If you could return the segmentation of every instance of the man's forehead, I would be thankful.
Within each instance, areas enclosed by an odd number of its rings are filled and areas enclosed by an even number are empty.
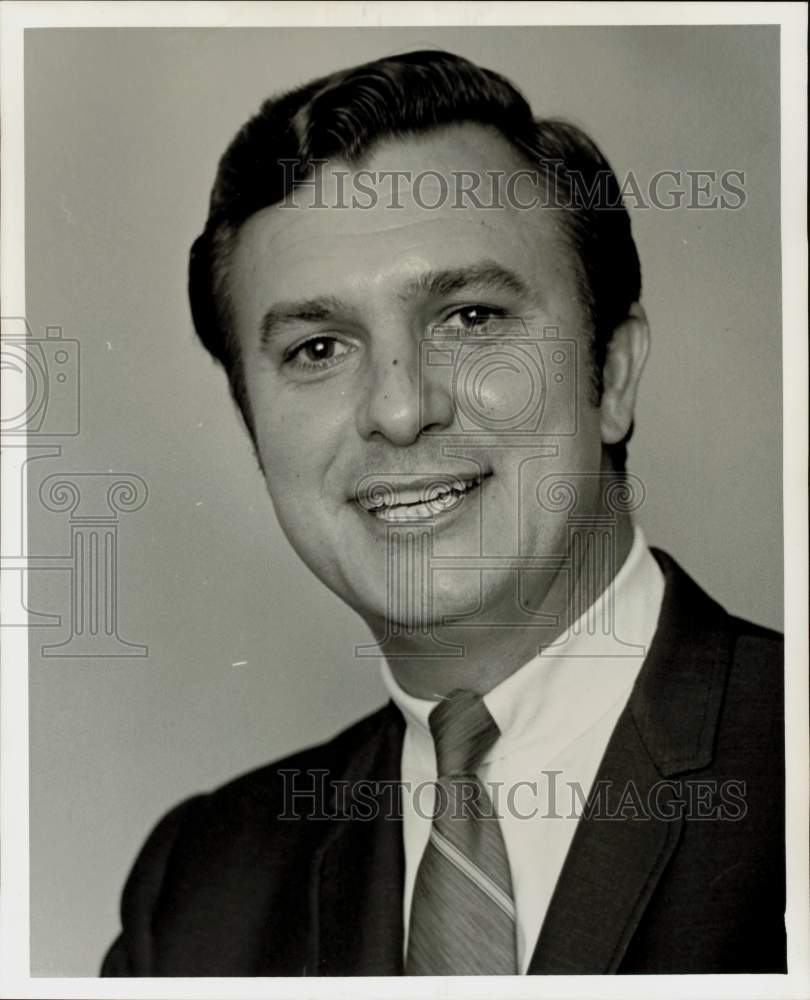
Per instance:
[[[561,236],[552,208],[521,208],[537,198],[538,180],[521,157],[496,131],[475,125],[462,125],[381,143],[360,167],[340,160],[329,161],[310,173],[285,202],[260,210],[244,224],[236,245],[242,268],[250,265],[245,258],[271,259],[286,272],[301,268],[323,268],[354,259],[375,267],[396,259],[405,270],[467,261],[485,256],[504,256],[514,262],[538,252],[540,243],[557,244]],[[471,185],[475,185],[475,197],[470,196]]]

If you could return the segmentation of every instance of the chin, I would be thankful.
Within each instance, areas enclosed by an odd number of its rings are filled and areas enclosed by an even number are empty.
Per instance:
[[[474,579],[463,586],[457,585],[452,587],[440,586],[435,587],[432,597],[431,618],[436,625],[440,625],[448,618],[473,614],[485,603],[480,584],[479,573],[474,573]]]
[[[428,596],[421,587],[413,586],[409,587],[403,586],[391,592],[388,604],[380,604],[379,598],[387,592],[387,580],[381,579],[379,589],[374,593],[356,594],[350,599],[344,594],[339,595],[363,618],[375,634],[419,635],[429,633],[441,628],[446,618],[467,615],[475,612],[481,603],[481,596],[476,574],[476,579],[473,585],[465,587],[438,587]]]
[[[477,571],[458,571],[454,573],[435,574],[430,599],[423,610],[421,624],[423,628],[443,628],[460,618],[464,619],[482,612],[489,606],[491,595],[482,589],[481,574]]]

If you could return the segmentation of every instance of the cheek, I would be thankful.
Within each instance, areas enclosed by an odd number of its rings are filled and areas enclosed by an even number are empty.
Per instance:
[[[503,350],[494,352],[480,360],[464,374],[470,375],[456,386],[457,396],[456,405],[471,413],[474,418],[479,413],[486,427],[493,425],[507,432],[512,426],[521,427],[542,405],[542,383],[536,368],[531,365],[531,356],[523,356],[517,351],[508,352]]]
[[[329,494],[333,465],[344,449],[347,438],[346,430],[348,415],[334,406],[334,401],[312,394],[304,394],[262,387],[261,391],[252,393],[257,442],[270,495],[277,507],[290,508],[290,516],[294,516],[293,509],[306,499],[310,504]]]
[[[288,420],[287,416],[281,416],[273,421],[265,420],[257,431],[258,447],[269,492],[277,508],[295,505],[306,495],[311,495],[318,476],[319,454],[308,440],[303,428]]]

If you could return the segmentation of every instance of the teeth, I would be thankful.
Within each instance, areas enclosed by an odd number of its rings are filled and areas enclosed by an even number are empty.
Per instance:
[[[424,503],[418,504],[379,508],[372,511],[373,516],[391,523],[396,522],[405,522],[430,518],[448,508],[440,508],[435,504],[430,505]]]
[[[361,504],[370,513],[379,518],[389,522],[409,521],[428,518],[447,511],[458,505],[468,492],[481,484],[483,477],[477,476],[470,479],[457,480],[453,483],[438,483],[418,489],[405,489],[395,492],[393,502],[384,497],[375,503],[367,497],[360,499]]]

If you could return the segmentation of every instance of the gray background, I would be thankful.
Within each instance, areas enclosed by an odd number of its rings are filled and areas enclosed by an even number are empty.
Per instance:
[[[141,511],[120,518],[120,635],[150,647],[145,659],[44,659],[39,647],[65,637],[61,628],[31,632],[31,935],[33,975],[93,975],[116,926],[120,884],[150,826],[178,799],[329,734],[382,702],[376,661],[354,659],[353,644],[369,639],[364,626],[302,567],[281,535],[221,375],[194,340],[185,297],[186,252],[202,225],[216,161],[233,134],[266,95],[342,66],[417,47],[444,47],[511,76],[541,114],[562,114],[588,129],[621,176],[631,168],[642,180],[663,169],[746,170],[747,205],[741,211],[633,211],[654,340],[641,392],[629,467],[648,484],[648,500],[640,518],[650,542],[667,549],[719,600],[736,613],[780,629],[782,601],[778,30],[774,28],[614,28],[374,29],[80,29],[25,32],[27,312],[35,334],[54,324],[81,342],[82,434],[63,443],[62,456],[31,464],[30,553],[62,553],[70,546],[67,516],[44,512],[35,499],[40,479],[53,472],[132,471],[148,483],[149,499]],[[66,615],[69,582],[64,572],[31,573],[31,606]]]

